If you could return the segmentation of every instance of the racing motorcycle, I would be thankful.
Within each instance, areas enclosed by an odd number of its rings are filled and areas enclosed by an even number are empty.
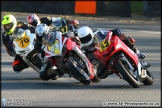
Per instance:
[[[25,62],[33,69],[37,72],[39,73],[42,65],[43,64],[39,56],[34,48],[34,43],[35,45],[36,38],[35,34],[31,33],[30,30],[26,29],[28,30],[24,30],[20,28],[18,28],[18,29],[14,31],[13,36],[14,40],[13,41],[13,47],[17,55],[20,55]]]
[[[46,66],[50,65],[51,67],[55,66],[60,71],[54,71],[59,75],[67,74],[70,76],[68,77],[72,77],[75,79],[79,81],[84,85],[88,85],[92,82],[91,81],[95,82],[99,82],[100,80],[95,73],[96,71],[94,70],[92,65],[85,55],[82,53],[78,45],[73,41],[72,37],[66,37],[62,36],[62,33],[58,31],[56,31],[55,36],[45,35],[42,39],[42,44],[43,42],[42,48],[45,52],[45,54],[44,61],[48,61],[52,61],[53,65],[51,65],[51,62],[47,62]],[[46,70],[42,71],[45,72],[46,72]],[[43,68],[46,69],[46,67]]]
[[[93,57],[92,55],[88,57],[91,60],[92,64],[96,66],[97,68],[97,75],[100,79],[104,79],[108,77],[110,75],[115,73],[118,76],[122,79],[128,82],[131,86],[135,88],[139,88],[142,82],[145,85],[152,85],[154,81],[154,79],[148,68],[150,67],[150,64],[149,64],[143,60],[138,58],[138,55],[135,53],[126,45],[120,40],[118,36],[114,35],[112,37],[112,33],[113,32],[109,31],[107,36],[106,37],[99,32],[97,30],[94,34],[95,38],[94,38],[96,42],[95,47],[93,53]]]

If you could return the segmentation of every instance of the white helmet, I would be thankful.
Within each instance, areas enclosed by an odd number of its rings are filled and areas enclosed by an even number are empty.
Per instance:
[[[38,25],[37,26],[35,29],[35,34],[41,36],[47,35],[50,29],[49,28],[46,24],[43,23]]]
[[[93,40],[94,36],[92,30],[87,26],[83,26],[79,28],[78,31],[78,36],[81,42],[83,47],[88,46],[90,46],[93,42]]]

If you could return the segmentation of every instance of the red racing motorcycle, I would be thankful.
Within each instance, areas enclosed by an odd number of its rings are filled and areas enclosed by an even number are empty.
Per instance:
[[[93,51],[94,57],[99,62],[96,62],[97,68],[97,75],[100,79],[104,79],[110,75],[115,73],[117,75],[122,79],[128,82],[132,87],[136,88],[140,87],[140,86],[142,82],[144,85],[152,85],[154,80],[152,74],[150,73],[148,69],[150,65],[148,64],[143,60],[138,59],[138,55],[135,53],[126,45],[120,40],[118,36],[114,35],[112,37],[112,33],[113,32],[109,31],[107,36],[106,37],[101,34],[97,33],[99,32],[94,32],[95,38],[95,39],[98,43],[99,44],[95,44],[95,50]]]
[[[48,61],[51,60],[53,64],[51,65],[46,66],[50,69],[49,66],[52,68],[54,66],[56,66],[59,70],[58,76],[61,72],[62,76],[63,74],[67,74],[70,76],[68,77],[73,77],[74,79],[79,80],[82,84],[87,85],[88,85],[92,82],[91,81],[95,82],[99,82],[100,80],[97,76],[95,72],[95,69],[93,69],[93,66],[87,58],[81,51],[79,46],[73,41],[72,37],[68,38],[61,35],[63,34],[60,32],[56,32],[54,37],[47,35],[49,36],[44,36],[42,39],[43,44],[42,48],[45,52],[45,57]],[[49,41],[53,44],[51,45],[46,44],[49,43],[46,41]],[[48,69],[45,69],[45,71],[48,71]]]

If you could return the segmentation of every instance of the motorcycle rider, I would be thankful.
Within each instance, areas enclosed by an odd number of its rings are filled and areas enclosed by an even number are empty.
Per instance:
[[[7,52],[10,56],[15,57],[14,60],[14,62],[12,64],[13,70],[16,72],[20,72],[24,69],[29,67],[20,56],[16,54],[12,45],[13,45],[13,33],[17,28],[28,29],[32,32],[30,33],[34,33],[35,31],[35,27],[29,24],[22,22],[17,22],[16,18],[11,14],[7,14],[3,16],[2,20],[1,24],[2,22],[2,28],[4,32],[2,34],[2,39],[3,43],[6,48]]]
[[[94,46],[95,42],[95,38],[93,37],[95,37],[90,27],[86,26],[83,26],[79,28],[78,31],[78,38],[79,38],[81,42],[81,46],[84,50],[85,48],[86,54],[94,53],[92,52],[95,50]],[[140,52],[139,51],[135,46],[135,41],[134,39],[130,37],[126,37],[120,30],[121,29],[112,29],[114,30],[109,30],[113,32],[112,36],[115,35],[119,36],[120,39],[131,49],[136,53],[137,53],[137,54],[140,59],[144,59],[145,58],[145,54]],[[103,36],[103,40],[107,35],[108,31],[104,30],[99,30],[95,32]]]
[[[47,35],[50,37],[48,39],[49,41],[45,43],[52,45],[50,44],[54,44],[50,42],[50,39],[56,36],[58,32],[61,32],[59,31],[54,31],[50,30],[49,26],[47,26],[47,25],[43,23],[38,25],[37,26],[35,30],[35,33],[38,37],[41,44],[43,40],[44,42],[44,36],[48,36]],[[62,76],[62,71],[61,73],[59,69],[55,69],[55,71],[51,72],[49,72],[45,73],[44,69],[45,69],[47,65],[47,61],[49,61],[45,58],[47,57],[44,57],[44,64],[41,69],[40,76],[41,79],[43,80],[47,80],[52,79],[54,75],[58,74],[58,76],[56,77]],[[78,38],[73,35],[75,34],[63,33],[62,32],[62,36],[65,37],[71,37],[73,41],[77,43],[78,46],[81,44]]]

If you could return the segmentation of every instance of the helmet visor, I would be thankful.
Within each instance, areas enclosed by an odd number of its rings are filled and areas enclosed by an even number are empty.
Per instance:
[[[39,24],[37,20],[33,20],[35,21],[28,23],[34,26],[37,26]]]
[[[82,44],[86,44],[87,43],[92,39],[92,35],[89,33],[88,35],[82,38],[79,38]]]
[[[37,24],[40,24],[39,18],[36,18],[38,17],[34,15],[32,16],[28,16],[27,19],[28,23],[34,26],[37,26]]]
[[[2,26],[4,31],[8,33],[13,26],[13,23],[8,23],[10,24],[5,24]]]

